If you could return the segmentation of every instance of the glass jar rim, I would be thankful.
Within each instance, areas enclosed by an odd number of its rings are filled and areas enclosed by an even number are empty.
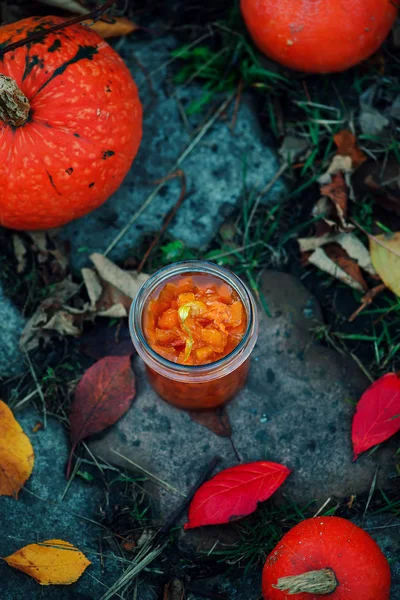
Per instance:
[[[241,365],[248,357],[253,349],[256,342],[258,330],[258,316],[255,301],[247,287],[237,275],[227,269],[209,261],[195,260],[175,262],[162,268],[153,274],[140,288],[131,305],[129,317],[129,325],[131,337],[136,350],[147,365],[157,372],[161,372],[171,379],[190,382],[209,381],[224,376]],[[163,357],[153,350],[147,341],[143,331],[142,317],[146,302],[153,291],[173,276],[180,274],[197,272],[213,275],[233,287],[245,306],[247,317],[247,325],[245,333],[241,341],[229,354],[214,362],[204,365],[185,365],[171,361]]]

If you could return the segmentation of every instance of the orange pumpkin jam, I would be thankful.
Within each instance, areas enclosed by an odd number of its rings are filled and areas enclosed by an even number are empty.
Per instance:
[[[231,353],[241,341],[247,329],[247,320],[245,308],[236,291],[223,280],[208,274],[195,273],[185,274],[174,277],[160,289],[155,292],[145,308],[143,319],[144,334],[151,348],[161,356],[173,362],[189,366],[209,364],[215,362]]]

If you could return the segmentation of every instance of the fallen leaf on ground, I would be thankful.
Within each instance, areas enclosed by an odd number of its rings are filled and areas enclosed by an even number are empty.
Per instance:
[[[124,17],[116,17],[109,21],[101,19],[94,22],[90,20],[81,22],[81,25],[85,25],[105,39],[113,37],[117,37],[126,36],[139,29],[138,25]]]
[[[352,431],[352,437],[354,452],[354,459],[367,450],[385,441],[400,430],[400,379],[398,374],[394,373],[388,373],[371,385],[362,396],[357,406],[357,409],[353,420]]]
[[[265,461],[236,465],[219,473],[200,487],[196,493],[190,505],[188,513],[188,523],[184,525],[186,530],[206,525],[221,524],[245,517],[256,510],[258,503],[266,500],[280,487],[291,472],[288,468],[280,464]]]
[[[22,239],[19,235],[13,234],[12,238],[13,244],[13,248],[14,252],[17,262],[17,273],[20,274],[25,270],[26,266],[26,257],[27,251]]]
[[[142,273],[138,274],[135,272],[124,271],[104,256],[95,252],[90,257],[100,277],[103,281],[108,283],[116,288],[126,296],[131,299],[135,297],[142,284],[149,278],[149,275]]]
[[[308,252],[325,245],[335,243],[340,245],[352,259],[354,259],[360,267],[372,276],[376,276],[376,272],[372,264],[370,254],[368,250],[357,236],[353,233],[341,233],[337,234],[329,233],[319,237],[299,238],[298,241],[301,252]]]
[[[92,330],[81,337],[80,344],[80,351],[94,359],[98,360],[107,356],[126,356],[134,354],[134,347],[130,336],[129,329],[125,321],[121,321],[121,323],[112,327],[105,325],[96,325]]]
[[[42,585],[68,585],[73,583],[79,579],[82,574],[91,563],[84,554],[68,542],[58,539],[51,539],[38,544],[31,544],[24,547],[9,556],[4,558],[8,565],[25,573]]]
[[[345,156],[349,156],[351,159],[353,168],[356,168],[360,165],[367,160],[367,157],[357,145],[356,138],[352,132],[348,130],[343,130],[334,135],[334,141],[337,147],[337,151],[339,155]]]
[[[400,296],[400,232],[390,234],[385,234],[369,237],[371,258],[373,266],[385,285],[393,291],[398,296]]]
[[[361,290],[365,292],[368,290],[368,286],[363,276],[360,268],[356,261],[352,259],[342,246],[335,243],[324,246],[323,250],[330,260],[349,276],[351,281],[348,284],[357,289],[356,283]]]
[[[367,287],[366,283],[358,266],[339,245],[330,244],[323,247],[319,247],[307,257],[307,263],[312,264],[318,268],[353,288],[359,291],[366,291]]]
[[[51,296],[42,301],[31,318],[27,322],[23,330],[20,341],[20,348],[25,351],[31,351],[39,345],[40,339],[48,340],[51,335],[50,331],[46,331],[45,328],[65,303],[78,292],[79,286],[73,282],[70,278],[66,278],[61,282],[53,286]],[[60,328],[60,323],[53,322]],[[71,323],[68,323],[68,330],[70,330]]]
[[[9,496],[13,496],[16,500],[20,490],[31,475],[34,464],[34,452],[30,441],[19,424],[15,419],[11,410],[4,402],[0,400],[0,495]]]
[[[347,186],[344,178],[341,172],[339,172],[332,175],[332,179],[330,183],[321,186],[320,190],[322,195],[330,199],[334,205],[336,214],[339,220],[339,226],[346,231],[352,228],[347,222],[348,198]]]
[[[142,284],[148,279],[149,275],[132,271],[125,271],[116,266],[112,261],[99,254],[93,254],[91,258],[97,270],[86,268],[82,269],[82,275],[89,298],[89,302],[78,294],[82,288],[68,277],[52,286],[52,294],[42,302],[27,323],[23,331],[20,342],[21,349],[29,351],[37,347],[41,339],[48,341],[53,334],[81,336],[84,321],[92,321],[97,317],[121,318],[127,316],[132,302]]]
[[[178,579],[174,579],[164,586],[163,600],[184,600],[185,595],[185,591],[183,583]]]
[[[72,446],[67,467],[67,478],[69,478],[73,453],[78,443],[89,436],[102,431],[113,424],[126,413],[133,401],[136,392],[135,377],[131,368],[130,355],[126,356],[118,356],[106,357],[100,360],[87,370],[78,384],[75,393],[70,415],[70,437]]]
[[[228,413],[225,406],[214,409],[208,409],[196,411],[189,411],[189,415],[192,420],[206,427],[214,433],[222,437],[228,437],[232,434],[232,430]]]

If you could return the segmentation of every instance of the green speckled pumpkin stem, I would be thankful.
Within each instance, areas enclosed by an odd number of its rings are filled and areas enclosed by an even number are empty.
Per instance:
[[[19,127],[25,124],[28,119],[30,110],[30,103],[26,97],[19,88],[15,81],[11,78],[0,73],[0,122],[3,121],[5,123],[14,127]]]
[[[333,593],[336,589],[338,585],[334,572],[331,568],[319,569],[321,570],[310,571],[300,575],[283,577],[278,579],[277,585],[273,585],[274,588],[285,592],[289,595],[293,595],[303,593],[322,595],[327,595]]]

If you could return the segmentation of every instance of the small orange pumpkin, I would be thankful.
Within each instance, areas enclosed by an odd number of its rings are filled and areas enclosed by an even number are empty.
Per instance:
[[[47,35],[39,41],[29,43],[5,54],[0,63],[0,225],[21,230],[45,229],[60,226],[91,211],[103,203],[120,186],[138,150],[142,133],[142,109],[136,86],[127,67],[114,50],[97,34],[86,27],[75,25]],[[0,28],[0,49],[65,20],[57,17],[32,17]]]
[[[389,563],[376,543],[367,532],[345,519],[337,517],[319,517],[305,520],[294,527],[285,535],[268,557],[263,570],[262,581],[263,600],[316,600],[326,598],[332,600],[389,600],[390,595],[391,579]]]
[[[388,34],[396,19],[397,13],[396,2],[392,0],[241,0],[241,10],[248,29],[257,46],[268,56],[287,67],[307,72],[320,72],[324,73],[345,70],[367,58],[379,48]]]

